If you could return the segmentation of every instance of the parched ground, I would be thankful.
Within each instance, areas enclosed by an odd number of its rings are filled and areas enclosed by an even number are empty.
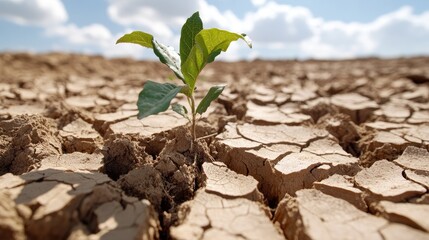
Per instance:
[[[260,61],[210,64],[200,77],[197,97],[201,98],[211,85],[227,83],[227,88],[198,123],[197,134],[200,139],[196,149],[196,162],[191,151],[187,120],[170,111],[137,121],[136,100],[145,80],[166,81],[173,76],[166,67],[157,63],[120,59],[108,60],[101,57],[55,53],[41,55],[1,53],[0,62],[0,239],[336,239],[378,239],[382,240],[407,239],[429,239],[429,58],[379,59],[365,59],[341,61]]]

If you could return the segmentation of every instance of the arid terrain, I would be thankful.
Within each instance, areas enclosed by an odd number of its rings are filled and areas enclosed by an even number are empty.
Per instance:
[[[200,99],[213,84],[228,84],[221,96],[200,119],[197,128],[199,143],[195,153],[190,151],[189,122],[172,111],[138,120],[136,102],[145,80],[176,81],[166,66],[154,62],[57,53],[35,55],[20,53],[0,53],[0,239],[276,239],[378,239],[382,240],[429,239],[429,58],[378,59],[374,58],[343,61],[281,61],[219,62],[210,64],[200,76],[197,92]]]

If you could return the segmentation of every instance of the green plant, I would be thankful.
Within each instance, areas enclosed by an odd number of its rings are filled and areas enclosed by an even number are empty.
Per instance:
[[[227,50],[231,42],[239,39],[243,39],[251,49],[252,45],[250,39],[244,34],[239,34],[214,28],[208,29],[203,29],[203,24],[197,11],[186,21],[181,30],[180,45],[180,53],[156,41],[151,34],[139,31],[135,31],[125,35],[118,39],[116,43],[134,43],[148,48],[152,48],[155,54],[162,63],[166,64],[183,83],[185,85],[177,85],[170,83],[159,83],[151,81],[147,81],[139,95],[137,103],[139,112],[138,117],[139,119],[162,112],[167,110],[173,98],[179,93],[184,94],[189,102],[190,113],[185,106],[178,104],[172,104],[172,110],[187,118],[191,123],[191,132],[192,140],[191,149],[196,140],[196,135],[195,130],[197,114],[203,114],[209,106],[221,93],[225,86],[212,86],[198,105],[196,105],[194,93],[198,76],[204,67],[209,63],[213,62],[220,53]]]

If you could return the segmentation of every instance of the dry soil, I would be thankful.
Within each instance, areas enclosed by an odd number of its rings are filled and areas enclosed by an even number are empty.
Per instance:
[[[227,84],[225,91],[200,119],[197,128],[199,142],[191,152],[188,121],[170,110],[138,121],[136,103],[139,92],[146,80],[165,82],[173,76],[166,67],[154,62],[119,59],[108,60],[102,57],[56,53],[34,55],[23,53],[0,53],[0,239],[301,239],[429,239],[429,58],[378,59],[374,58],[342,61],[256,61],[231,63],[219,62],[210,64],[200,76],[196,97],[201,99],[212,84]],[[186,102],[181,97],[173,101]]]

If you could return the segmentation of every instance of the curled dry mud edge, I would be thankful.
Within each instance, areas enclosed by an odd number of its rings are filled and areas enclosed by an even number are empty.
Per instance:
[[[34,238],[91,239],[140,236],[144,239],[209,239],[215,237],[239,239],[325,239],[349,235],[356,239],[363,236],[369,239],[427,239],[429,230],[427,219],[429,198],[429,104],[428,83],[414,76],[429,63],[428,59],[376,60],[359,60],[347,62],[287,62],[217,63],[202,74],[209,82],[226,81],[229,86],[198,125],[199,142],[196,162],[190,150],[190,137],[184,120],[169,112],[140,121],[136,120],[135,97],[144,78],[166,78],[164,70],[157,65],[126,60],[107,60],[89,56],[0,54],[0,63],[8,63],[0,89],[0,134],[0,220],[0,232],[15,239]],[[395,70],[415,66],[412,78],[406,78],[407,71],[400,74]],[[55,224],[64,221],[71,223],[59,227]],[[209,90],[203,83],[201,91]],[[82,62],[92,62],[83,68]],[[33,76],[35,69],[43,71]],[[369,79],[364,72],[372,73]],[[18,69],[23,75],[15,75]]]

